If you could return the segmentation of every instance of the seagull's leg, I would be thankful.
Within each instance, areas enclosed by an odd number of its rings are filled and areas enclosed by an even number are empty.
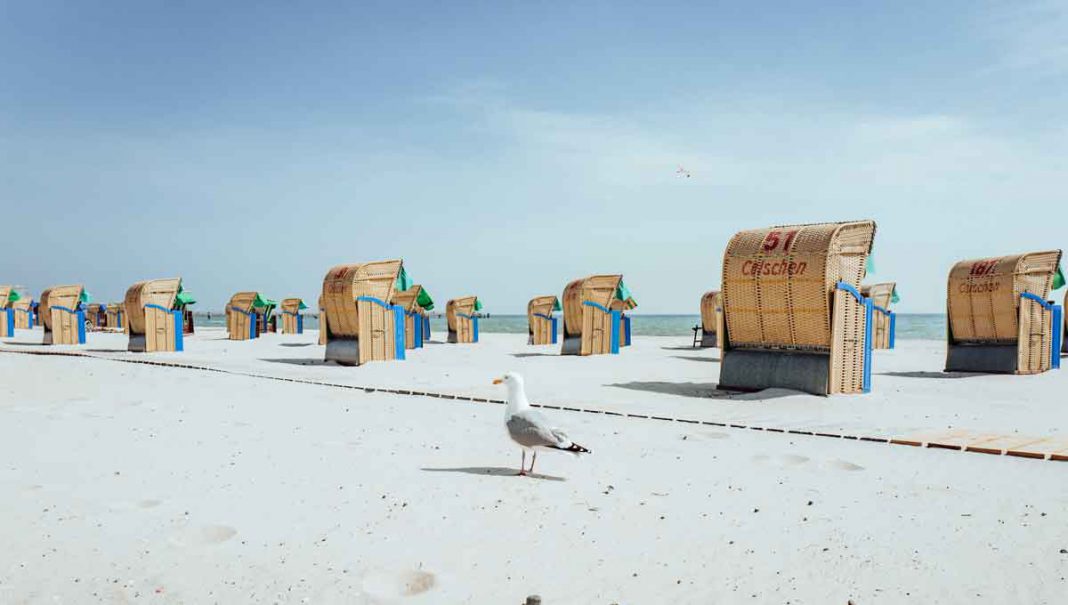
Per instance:
[[[521,467],[518,475],[522,476],[526,476],[525,460],[525,456],[526,452],[525,449],[521,449],[522,455]]]
[[[534,450],[532,458],[532,462],[529,471],[533,475],[535,462],[536,462],[537,450]]]

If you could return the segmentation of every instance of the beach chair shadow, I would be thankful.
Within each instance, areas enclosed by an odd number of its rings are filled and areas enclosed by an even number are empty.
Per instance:
[[[559,355],[554,353],[511,353],[510,355],[517,358],[542,357],[559,357]]]
[[[705,399],[722,399],[748,401],[755,401],[803,395],[803,392],[776,388],[753,392],[730,391],[719,389],[717,383],[695,383],[691,382],[673,383],[656,381],[640,382],[642,381],[606,384],[606,386],[641,391]]]
[[[317,358],[260,358],[260,361],[264,361],[274,363],[281,363],[293,365],[308,366],[319,366],[332,365],[331,363],[323,359]]]
[[[899,377],[912,378],[945,379],[955,379],[988,376],[989,374],[980,373],[960,372],[924,371],[900,371],[898,372],[887,372],[879,373],[879,375]]]
[[[313,346],[314,343],[281,343],[281,346],[286,347],[304,347]]]
[[[507,477],[517,477],[517,468],[493,467],[470,467],[436,468],[425,467],[420,470],[428,472],[448,472],[488,476]],[[551,481],[566,481],[566,478],[538,473],[526,474],[526,478]]]
[[[719,357],[710,357],[688,356],[682,356],[676,355],[672,358],[701,362],[713,362],[718,363],[721,361]]]

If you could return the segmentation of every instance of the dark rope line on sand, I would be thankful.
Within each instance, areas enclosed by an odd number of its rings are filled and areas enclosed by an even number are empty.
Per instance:
[[[106,357],[71,351],[33,351],[4,349],[0,353],[46,356],[65,356],[160,367],[195,370],[238,376],[317,386],[363,391],[367,393],[381,393],[503,405],[507,402],[501,399],[476,397],[467,395],[336,383],[310,379],[292,378],[189,364],[140,359]],[[531,407],[592,414],[710,426],[721,428],[760,431],[773,433],[830,438],[873,443],[916,446],[912,443],[903,443],[891,438],[820,432],[801,429],[791,429],[683,418],[677,418],[626,412],[619,412],[559,405],[531,403]],[[1006,451],[1006,455],[1032,459],[1042,459]],[[941,448],[996,455],[991,452],[975,452],[961,448]]]

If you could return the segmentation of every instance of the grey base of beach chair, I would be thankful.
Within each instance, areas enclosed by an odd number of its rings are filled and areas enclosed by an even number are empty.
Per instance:
[[[46,328],[43,333],[43,337],[42,344],[45,345],[53,345],[53,331]]]
[[[717,336],[715,332],[702,331],[702,334],[699,346],[701,348],[712,348],[717,347]]]
[[[1019,357],[1018,346],[1014,344],[1004,345],[949,345],[945,371],[950,372],[1014,373],[1018,371]]]
[[[723,354],[718,388],[727,390],[754,391],[770,388],[780,388],[796,390],[819,395],[827,395],[830,369],[829,354],[773,351],[752,351],[735,349]]]
[[[128,348],[128,352],[147,352],[147,347],[146,336],[142,334],[140,335],[130,335],[129,339]]]
[[[359,339],[353,338],[342,338],[331,336],[326,345],[325,358],[326,361],[333,361],[341,365],[359,365],[360,361],[359,350]]]
[[[581,335],[568,336],[564,335],[561,352],[562,355],[581,355]]]

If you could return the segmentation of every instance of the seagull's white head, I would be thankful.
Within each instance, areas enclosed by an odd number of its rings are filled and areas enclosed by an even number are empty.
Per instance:
[[[517,387],[522,388],[523,384],[523,379],[521,375],[516,372],[510,371],[493,380],[493,384],[497,385],[499,384],[503,384],[510,389],[513,389]]]
[[[493,380],[493,384],[502,384],[506,387],[508,392],[506,413],[509,415],[529,407],[529,403],[526,398],[523,379],[521,375],[515,372],[508,372],[500,377]]]

